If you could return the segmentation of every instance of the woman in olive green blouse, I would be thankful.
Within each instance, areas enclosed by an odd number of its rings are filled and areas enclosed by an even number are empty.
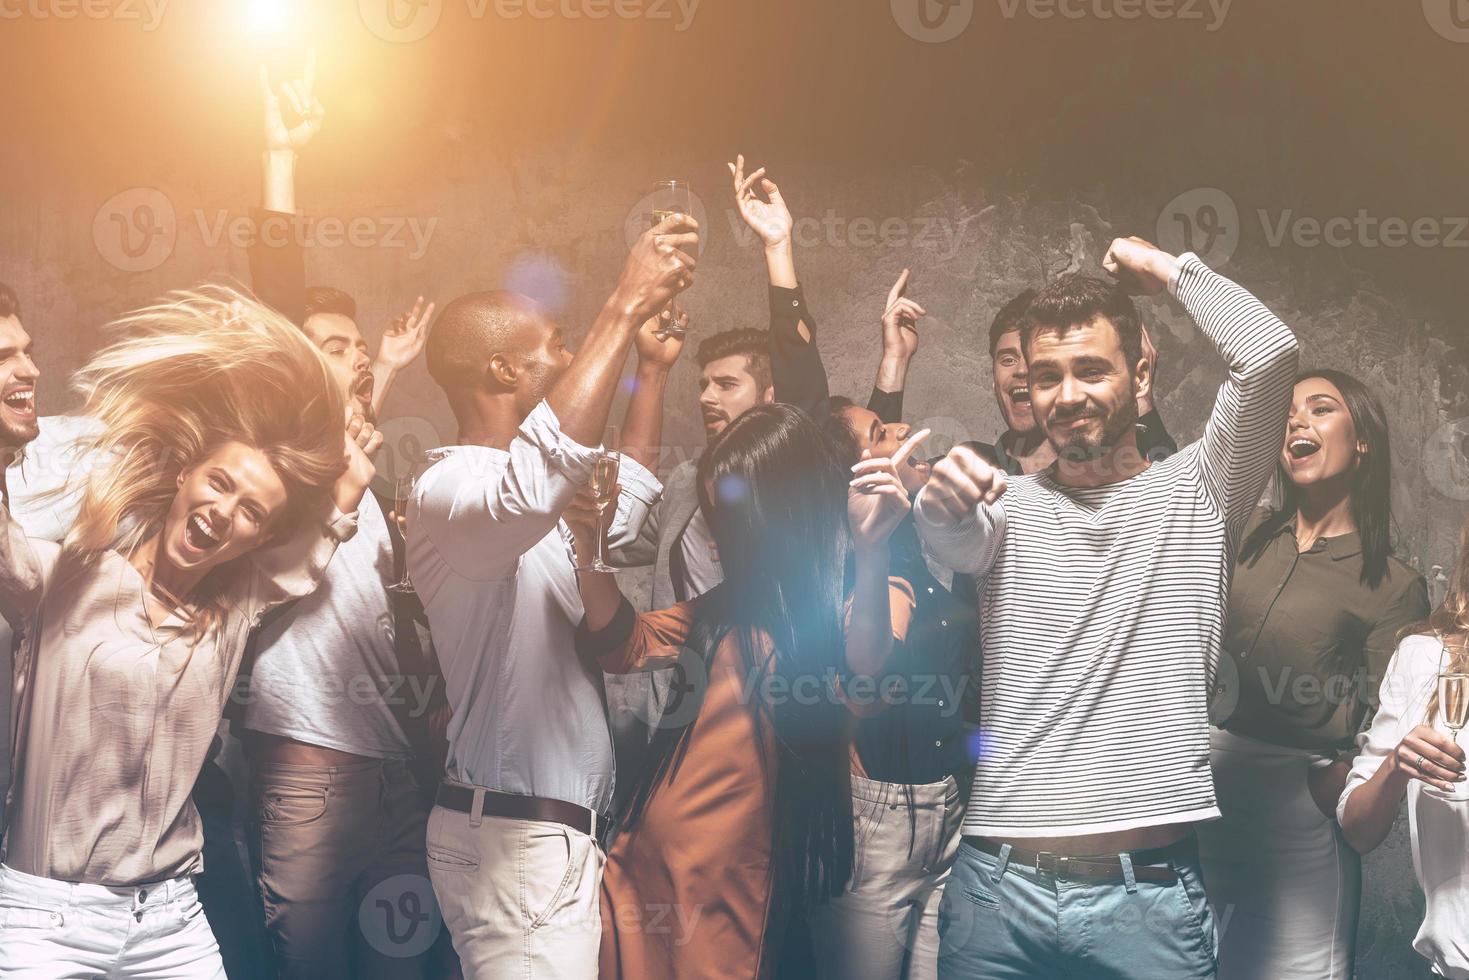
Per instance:
[[[1214,706],[1213,768],[1222,819],[1199,828],[1206,887],[1222,923],[1219,977],[1327,980],[1351,978],[1361,882],[1359,857],[1344,841],[1335,820],[1335,806],[1350,768],[1355,736],[1369,718],[1400,631],[1428,615],[1428,597],[1423,577],[1391,555],[1391,463],[1388,425],[1381,404],[1361,382],[1338,371],[1307,371],[1298,378],[1280,462],[1281,507],[1259,511],[1247,530],[1234,578]]]

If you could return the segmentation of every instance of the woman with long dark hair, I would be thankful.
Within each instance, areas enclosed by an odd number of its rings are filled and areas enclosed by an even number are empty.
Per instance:
[[[726,580],[709,594],[666,610],[635,615],[610,575],[580,574],[586,617],[578,646],[611,672],[678,666],[680,675],[653,737],[649,764],[637,774],[603,878],[602,977],[770,977],[779,958],[783,924],[842,890],[850,876],[853,845],[848,776],[849,724],[840,678],[877,671],[891,648],[893,627],[902,628],[903,602],[890,611],[884,542],[908,509],[907,495],[891,470],[851,480],[814,422],[790,405],[759,406],[734,421],[699,461],[700,502],[715,537]],[[844,630],[844,564],[849,547],[856,553],[858,569],[849,622]],[[567,514],[578,544],[593,541],[595,520],[583,505]]]
[[[1363,855],[1381,845],[1395,822],[1402,804],[1407,799],[1414,871],[1425,896],[1425,917],[1413,941],[1413,948],[1429,961],[1433,975],[1450,978],[1469,978],[1469,791],[1466,787],[1466,754],[1461,732],[1451,727],[1450,713],[1456,706],[1462,722],[1463,678],[1469,678],[1469,524],[1466,520],[1459,535],[1457,565],[1444,601],[1426,622],[1414,627],[1398,646],[1381,687],[1380,704],[1369,731],[1359,737],[1359,748],[1337,810],[1345,838]],[[1457,705],[1445,704],[1445,696],[1459,699]]]
[[[882,693],[859,715],[850,762],[855,843],[854,871],[849,888],[811,917],[818,977],[836,980],[922,980],[938,976],[940,906],[961,839],[961,827],[972,774],[963,704],[976,695],[974,677],[979,651],[978,619],[973,604],[930,571],[911,515],[906,515],[889,540],[890,575],[907,583],[916,602],[910,625],[881,676]],[[884,424],[876,414],[841,398],[834,398],[824,428],[846,463],[858,463],[865,454],[891,459],[906,489],[915,496],[927,481],[930,466],[914,457],[913,449],[926,435],[901,422]]]
[[[356,508],[374,472],[367,456],[382,440],[367,424],[345,422],[345,404],[323,356],[285,318],[225,288],[177,294],[118,323],[122,337],[92,358],[74,380],[100,432],[82,445],[100,463],[78,484],[81,511],[62,544],[28,538],[0,503],[0,609],[24,638],[15,657],[15,777],[0,876],[0,977],[106,976],[193,979],[224,976],[218,946],[202,913],[192,878],[202,870],[202,832],[190,793],[210,747],[251,631],[269,608],[314,590],[338,544],[356,530]]]
[[[1339,371],[1304,371],[1297,379],[1277,476],[1281,505],[1260,511],[1247,529],[1234,577],[1211,718],[1215,723],[1212,762],[1222,819],[1198,827],[1206,888],[1226,928],[1219,953],[1220,978],[1344,980],[1351,977],[1361,889],[1360,857],[1343,840],[1334,812],[1354,754],[1354,739],[1369,715],[1401,630],[1427,615],[1428,603],[1424,578],[1391,554],[1391,450],[1387,420],[1380,402],[1360,381]]]

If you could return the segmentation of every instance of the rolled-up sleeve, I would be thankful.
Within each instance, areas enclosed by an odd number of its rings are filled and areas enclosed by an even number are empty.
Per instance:
[[[637,541],[644,526],[663,492],[663,485],[650,471],[629,456],[623,454],[619,470],[619,482],[621,489],[616,511],[609,529],[608,542],[610,548],[615,549],[625,547]]]
[[[520,557],[553,529],[580,487],[589,481],[599,449],[583,446],[561,432],[555,412],[543,401],[529,414],[507,452],[467,446],[431,468],[422,479],[410,525],[429,540],[438,554],[462,575],[483,580],[505,578],[517,571]]]

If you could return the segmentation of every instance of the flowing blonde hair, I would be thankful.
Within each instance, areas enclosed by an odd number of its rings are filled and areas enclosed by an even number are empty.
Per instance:
[[[1460,529],[1457,562],[1443,601],[1426,622],[1410,628],[1407,632],[1412,635],[1433,635],[1443,643],[1448,655],[1448,662],[1443,668],[1445,672],[1469,673],[1469,518]],[[1436,716],[1438,708],[1438,692],[1436,684],[1428,705],[1427,718],[1431,720]]]
[[[93,357],[72,379],[85,402],[82,412],[102,424],[81,448],[102,462],[86,476],[79,512],[63,543],[62,562],[66,568],[82,570],[109,548],[128,556],[161,530],[182,474],[224,444],[237,441],[263,453],[287,489],[288,503],[269,528],[273,540],[287,534],[304,515],[325,508],[330,488],[344,468],[345,401],[322,355],[292,323],[263,305],[223,285],[167,294],[159,303],[127,314],[107,328],[119,337]],[[197,638],[221,623],[226,610],[219,573],[233,562],[212,571],[193,596],[192,631]]]

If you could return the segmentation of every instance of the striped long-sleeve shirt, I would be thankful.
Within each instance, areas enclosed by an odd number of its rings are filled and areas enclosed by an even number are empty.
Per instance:
[[[952,527],[926,521],[922,496],[918,502],[918,525],[933,554],[951,568],[981,577],[984,674],[980,755],[964,833],[995,837],[1079,836],[1218,817],[1210,769],[1207,699],[1219,656],[1233,559],[1244,526],[1268,481],[1281,448],[1297,362],[1298,346],[1291,330],[1244,289],[1211,271],[1192,254],[1181,257],[1169,287],[1228,362],[1229,372],[1200,441],[1131,478],[1094,489],[1062,486],[1051,470],[1013,480],[1004,498]]]

